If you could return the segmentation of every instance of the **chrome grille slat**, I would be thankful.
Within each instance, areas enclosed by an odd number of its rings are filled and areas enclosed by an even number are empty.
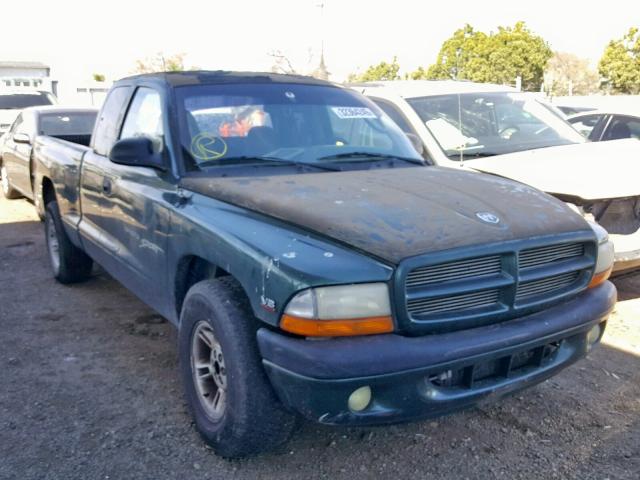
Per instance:
[[[519,253],[519,268],[530,268],[543,265],[554,262],[584,255],[584,245],[580,243],[574,243],[572,244],[563,244],[539,247],[524,250]]]
[[[411,287],[430,284],[438,282],[461,280],[472,278],[484,275],[498,274],[501,270],[501,259],[500,255],[492,255],[492,256],[449,262],[432,266],[420,267],[410,272],[406,280],[406,286]]]
[[[518,287],[516,295],[516,300],[520,300],[524,298],[561,289],[570,285],[575,282],[579,275],[578,271],[570,272],[520,284]]]
[[[427,314],[442,313],[452,311],[460,311],[485,307],[492,306],[498,301],[499,292],[497,289],[493,289],[473,293],[475,294],[464,294],[425,300],[408,301],[408,308],[410,313],[415,314]]]

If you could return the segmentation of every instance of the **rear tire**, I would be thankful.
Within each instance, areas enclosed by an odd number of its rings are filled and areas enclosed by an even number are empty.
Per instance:
[[[80,282],[89,278],[91,273],[93,262],[84,252],[71,243],[64,229],[56,200],[52,201],[47,204],[45,216],[45,230],[46,244],[52,269],[55,277],[60,283],[67,284]]]
[[[197,429],[206,442],[211,445],[217,454],[229,458],[237,458],[270,450],[287,441],[296,425],[296,417],[285,410],[277,398],[263,368],[256,340],[257,322],[249,306],[249,302],[239,284],[228,276],[219,279],[202,281],[196,284],[188,291],[182,311],[179,338],[179,351],[181,370],[187,402]]]
[[[1,182],[2,186],[2,191],[5,198],[10,199],[17,199],[21,197],[20,193],[11,186],[11,183],[5,166],[3,165],[0,169]]]

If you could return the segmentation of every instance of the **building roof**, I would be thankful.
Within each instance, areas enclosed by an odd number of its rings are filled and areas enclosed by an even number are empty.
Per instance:
[[[396,81],[390,81],[368,82],[352,84],[351,87],[363,90],[376,89],[380,88],[386,92],[395,94],[401,97],[407,98],[438,95],[472,93],[506,92],[510,93],[519,91],[512,87],[502,85],[464,81],[444,80],[398,80]]]
[[[211,84],[252,83],[293,83],[328,86],[334,84],[308,76],[288,74],[281,74],[269,72],[246,72],[224,71],[185,71],[183,72],[166,72],[142,74],[121,79],[119,82],[126,82],[131,80],[146,79],[160,81],[174,87],[177,86]]]
[[[0,61],[0,68],[15,68],[38,69],[49,69],[49,66],[40,62],[26,61]]]

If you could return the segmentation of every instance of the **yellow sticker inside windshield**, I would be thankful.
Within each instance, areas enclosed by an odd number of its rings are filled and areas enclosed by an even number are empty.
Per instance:
[[[224,156],[227,152],[227,144],[222,138],[211,132],[202,132],[192,138],[190,151],[193,157],[199,160],[204,161],[216,160]]]

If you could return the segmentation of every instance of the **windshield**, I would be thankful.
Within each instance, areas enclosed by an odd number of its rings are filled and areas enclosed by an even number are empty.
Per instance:
[[[53,101],[51,95],[45,92],[32,92],[27,93],[0,94],[0,109],[23,109],[28,107],[46,105],[52,105]]]
[[[92,133],[97,114],[93,112],[80,112],[78,113],[70,113],[62,114],[54,113],[40,114],[39,123],[39,134],[52,136],[69,135],[89,135]]]
[[[471,93],[434,96],[406,99],[435,138],[446,155],[452,160],[471,159],[534,149],[585,142],[580,134],[555,112],[529,94],[523,93]]]
[[[187,170],[252,163],[268,160],[315,165],[374,160],[376,156],[406,158],[421,162],[421,158],[403,133],[377,106],[356,92],[338,87],[301,84],[281,84],[244,83],[238,84],[190,86],[176,88],[182,149]]]

